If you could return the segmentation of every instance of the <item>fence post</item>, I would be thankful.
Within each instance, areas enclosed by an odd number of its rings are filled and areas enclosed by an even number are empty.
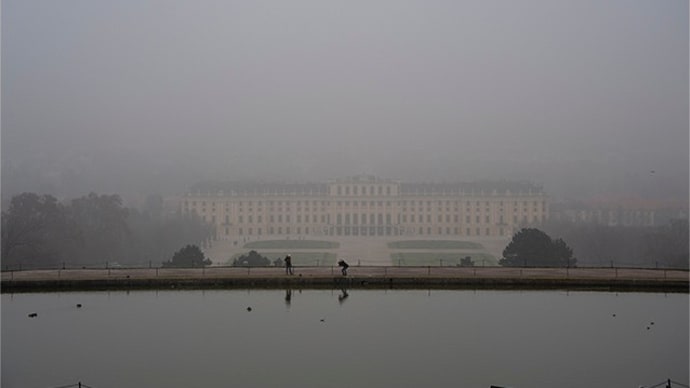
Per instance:
[[[427,275],[430,276],[430,268],[432,267],[428,266],[428,271]]]
[[[387,276],[387,267],[384,267],[384,276]]]

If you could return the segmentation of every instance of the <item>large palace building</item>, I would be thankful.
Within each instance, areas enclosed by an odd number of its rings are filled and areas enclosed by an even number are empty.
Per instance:
[[[195,185],[181,200],[181,210],[186,213],[194,213],[215,226],[216,239],[235,240],[239,238],[301,238],[309,236],[348,236],[471,237],[489,237],[510,236],[519,228],[528,225],[537,225],[546,220],[548,213],[548,199],[542,188],[531,183],[519,182],[425,183],[406,183],[369,176],[357,176],[322,183],[281,184],[273,183],[206,183]]]

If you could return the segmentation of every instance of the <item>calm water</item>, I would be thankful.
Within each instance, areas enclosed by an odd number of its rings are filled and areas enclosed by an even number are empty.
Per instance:
[[[342,291],[312,290],[298,291],[254,290],[250,291],[174,291],[59,293],[2,295],[2,387],[54,387],[81,382],[95,388],[144,387],[487,387],[493,384],[514,387],[633,387],[656,384],[668,378],[688,384],[688,294],[612,293],[549,291],[384,291],[350,290],[345,298]],[[30,312],[39,313],[37,318],[28,318]]]

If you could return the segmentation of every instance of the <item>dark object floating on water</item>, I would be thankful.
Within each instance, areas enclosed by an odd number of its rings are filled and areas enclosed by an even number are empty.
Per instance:
[[[615,312],[612,316],[615,317],[616,317],[616,316]]]
[[[77,308],[81,308],[82,306],[82,304],[77,304],[76,306]]]
[[[252,311],[252,308],[251,307],[247,307],[247,311]]]
[[[325,322],[325,319],[321,318],[323,319],[320,319],[320,322]]]
[[[650,330],[650,327],[648,326],[645,328],[648,330]]]
[[[32,318],[37,317],[37,313],[33,312],[35,313],[32,313],[28,314],[28,317]]]
[[[649,323],[652,325],[654,325],[655,324],[653,320],[652,322]]]

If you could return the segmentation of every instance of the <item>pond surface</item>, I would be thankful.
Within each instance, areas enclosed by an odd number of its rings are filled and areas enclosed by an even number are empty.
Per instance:
[[[527,388],[552,387],[646,387],[668,379],[689,384],[688,294],[571,292],[561,291],[475,291],[291,290],[216,290],[212,291],[161,291],[60,293],[2,295],[2,387],[49,388],[81,382],[95,388],[144,387],[487,387],[492,385]]]

